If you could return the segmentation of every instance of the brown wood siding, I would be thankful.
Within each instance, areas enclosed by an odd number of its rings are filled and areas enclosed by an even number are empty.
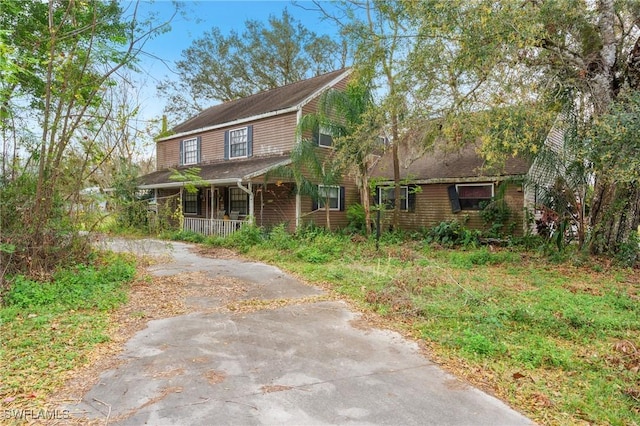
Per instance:
[[[348,224],[346,212],[349,206],[360,202],[360,198],[358,189],[352,179],[345,179],[339,184],[345,188],[345,202],[344,211],[330,211],[330,224],[332,230],[345,228]],[[302,221],[305,225],[311,223],[321,227],[326,227],[326,213],[324,209],[312,211],[313,203],[311,197],[303,196],[301,201]]]
[[[290,183],[278,184],[259,185],[254,191],[254,212],[257,225],[270,228],[279,224],[285,223],[289,232],[295,231],[295,201],[294,184]]]
[[[266,118],[258,121],[231,126],[185,137],[158,142],[156,147],[157,159],[157,169],[161,170],[170,167],[178,167],[180,159],[180,143],[182,139],[201,136],[201,164],[213,163],[224,160],[224,135],[226,130],[231,130],[253,125],[253,157],[261,156],[282,155],[290,152],[296,141],[296,124],[297,120],[296,113],[294,112],[289,114]]]
[[[400,212],[399,227],[404,230],[414,231],[431,228],[444,221],[450,221],[455,219],[465,224],[466,228],[484,230],[488,228],[481,217],[479,211],[469,210],[463,210],[457,213],[452,212],[447,189],[451,184],[431,184],[427,185],[420,185],[421,190],[416,195],[415,212]],[[512,214],[511,222],[515,223],[514,235],[521,236],[523,232],[524,209],[524,196],[520,185],[510,183],[504,195]],[[384,211],[383,216],[383,225],[387,230],[392,221],[393,211]]]
[[[179,164],[179,140],[176,141],[172,140],[162,141],[156,144],[156,169],[161,170],[170,167],[177,167]]]

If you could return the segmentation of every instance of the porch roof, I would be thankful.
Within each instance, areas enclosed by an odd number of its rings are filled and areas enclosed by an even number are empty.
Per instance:
[[[156,171],[138,178],[138,189],[145,189],[174,188],[184,186],[184,182],[177,181],[170,178],[173,174],[175,170],[182,172],[189,169],[200,168],[200,178],[209,185],[223,185],[249,181],[266,173],[271,170],[281,166],[285,166],[291,163],[290,158],[285,156],[276,156],[274,157],[261,157],[242,160],[225,161],[210,164],[179,167],[175,169],[167,169]]]

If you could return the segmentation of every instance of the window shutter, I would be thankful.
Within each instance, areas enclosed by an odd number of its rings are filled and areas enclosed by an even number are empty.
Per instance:
[[[229,153],[230,149],[229,144],[229,132],[227,129],[224,134],[224,159],[227,160],[229,159]]]
[[[381,188],[379,187],[375,187],[374,199],[374,203],[377,205],[381,204],[380,203],[380,194]]]
[[[247,128],[247,157],[252,157],[253,153],[253,127],[254,126],[250,125]]]
[[[197,195],[196,198],[196,212],[198,216],[202,215],[202,199],[204,198],[204,194],[202,190],[203,189],[198,189]],[[199,146],[200,139],[199,137],[198,140],[198,144]]]
[[[415,212],[416,198],[416,187],[411,187],[411,185],[408,189],[408,197],[407,202],[408,212]]]
[[[198,164],[201,162],[201,138],[199,135],[197,138],[197,158],[196,160]]]
[[[450,185],[448,188],[448,193],[451,205],[452,211],[454,213],[461,211],[460,201],[458,195],[455,185]]]
[[[345,198],[346,193],[345,188],[346,187],[340,186],[339,193],[339,210],[341,211],[345,211]]]
[[[182,140],[180,141],[179,152],[179,164],[181,167],[184,163],[184,140]]]
[[[319,146],[319,126],[314,126],[312,134],[312,140],[314,145]]]
[[[311,211],[315,211],[318,210],[319,204],[317,199],[313,198],[312,199],[312,206]]]

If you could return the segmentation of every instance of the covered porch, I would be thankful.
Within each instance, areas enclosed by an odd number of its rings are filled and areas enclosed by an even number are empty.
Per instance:
[[[175,172],[170,170],[158,171],[144,177],[139,189],[153,190],[154,198],[159,204],[165,197],[174,197],[181,209],[180,226],[182,230],[195,232],[204,235],[226,237],[239,230],[244,224],[253,223],[261,226],[288,221],[295,217],[296,200],[291,198],[292,192],[290,186],[279,184],[265,184],[264,174],[277,167],[289,164],[291,160],[282,157],[218,163],[198,167],[199,180],[192,182],[174,181]],[[183,172],[186,168],[177,170]]]

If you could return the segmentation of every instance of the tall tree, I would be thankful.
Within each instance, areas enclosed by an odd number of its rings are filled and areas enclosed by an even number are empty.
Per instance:
[[[344,168],[354,176],[359,190],[361,203],[365,213],[365,230],[369,235],[371,228],[369,174],[374,158],[374,153],[382,148],[379,142],[383,129],[381,113],[376,107],[371,90],[367,82],[356,78],[350,81],[344,91],[338,90],[329,90],[320,97],[318,112],[315,120],[324,128],[328,129],[332,135],[336,161],[343,164]]]
[[[501,1],[478,0],[474,2],[434,0],[427,2],[412,3],[408,12],[418,23],[420,39],[441,40],[454,54],[448,63],[458,76],[466,77],[465,87],[485,86],[476,99],[492,107],[528,100],[532,112],[525,118],[534,124],[540,116],[557,113],[566,105],[579,120],[578,134],[587,139],[594,129],[602,136],[602,122],[620,122],[620,115],[640,86],[640,2],[607,0]],[[602,138],[590,138],[593,149],[586,149],[582,160],[593,166],[595,185],[590,214],[592,232],[590,246],[592,253],[616,253],[632,242],[639,223],[640,188],[637,179],[611,179],[614,174],[598,157],[607,152],[610,156],[620,147]],[[503,151],[536,153],[537,148],[535,140],[518,140],[518,133],[502,140],[489,137],[484,139],[486,153]],[[608,164],[617,168],[622,164]],[[418,69],[421,63],[417,62],[414,69]],[[635,172],[624,176],[636,176]]]
[[[404,7],[400,2],[384,1],[370,1],[344,0],[336,3],[333,10],[326,9],[321,1],[314,1],[315,9],[321,12],[326,18],[331,19],[340,26],[342,32],[353,45],[355,59],[354,67],[363,78],[376,82],[374,89],[381,97],[380,106],[381,110],[386,112],[393,168],[395,198],[400,200],[401,194],[399,147],[409,141],[413,132],[407,120],[408,105],[407,101],[410,97],[406,78],[407,54],[413,44],[412,34]],[[400,203],[395,203],[392,226],[397,229],[399,221]]]
[[[158,87],[160,93],[169,100],[166,112],[174,120],[186,119],[212,104],[248,96],[252,94],[325,73],[332,70],[344,67],[347,59],[346,53],[340,44],[327,35],[320,36],[305,27],[285,9],[280,17],[270,16],[267,25],[259,21],[245,20],[245,30],[241,33],[232,30],[227,36],[218,28],[213,28],[182,52],[182,59],[176,63],[178,79],[166,79]]]
[[[281,166],[268,172],[265,176],[265,182],[279,178],[292,179],[295,183],[296,196],[309,196],[325,210],[325,224],[327,229],[331,229],[330,214],[331,193],[328,187],[339,185],[344,169],[343,164],[335,159],[332,153],[322,152],[312,138],[304,137],[318,130],[319,123],[317,114],[310,114],[303,117],[297,129],[300,139],[291,152],[291,164],[287,166]],[[296,223],[296,228],[301,224]]]
[[[20,118],[41,132],[30,146],[22,145],[19,138],[12,143],[28,158],[24,161],[22,173],[34,175],[34,189],[19,218],[22,226],[12,229],[21,235],[11,237],[21,243],[21,255],[31,272],[48,270],[56,264],[65,252],[64,244],[72,242],[72,238],[57,238],[58,233],[69,231],[58,228],[65,217],[62,210],[63,188],[70,178],[81,179],[83,174],[69,168],[69,159],[75,157],[72,147],[93,147],[91,141],[103,130],[106,122],[112,118],[103,114],[107,89],[117,83],[118,71],[134,64],[146,41],[166,27],[167,23],[143,22],[138,15],[138,3],[129,3],[123,10],[118,2],[89,1],[81,2],[55,1],[22,3],[16,8],[11,0],[3,0],[0,4],[0,20],[3,28],[16,28],[11,34],[3,32],[3,44],[12,48],[13,55],[7,59],[15,65],[11,80],[3,80],[0,92],[1,124],[4,130],[13,129]],[[4,135],[18,134],[15,130],[11,130]],[[3,205],[3,215],[8,212],[7,205]],[[8,231],[3,229],[3,239]]]

